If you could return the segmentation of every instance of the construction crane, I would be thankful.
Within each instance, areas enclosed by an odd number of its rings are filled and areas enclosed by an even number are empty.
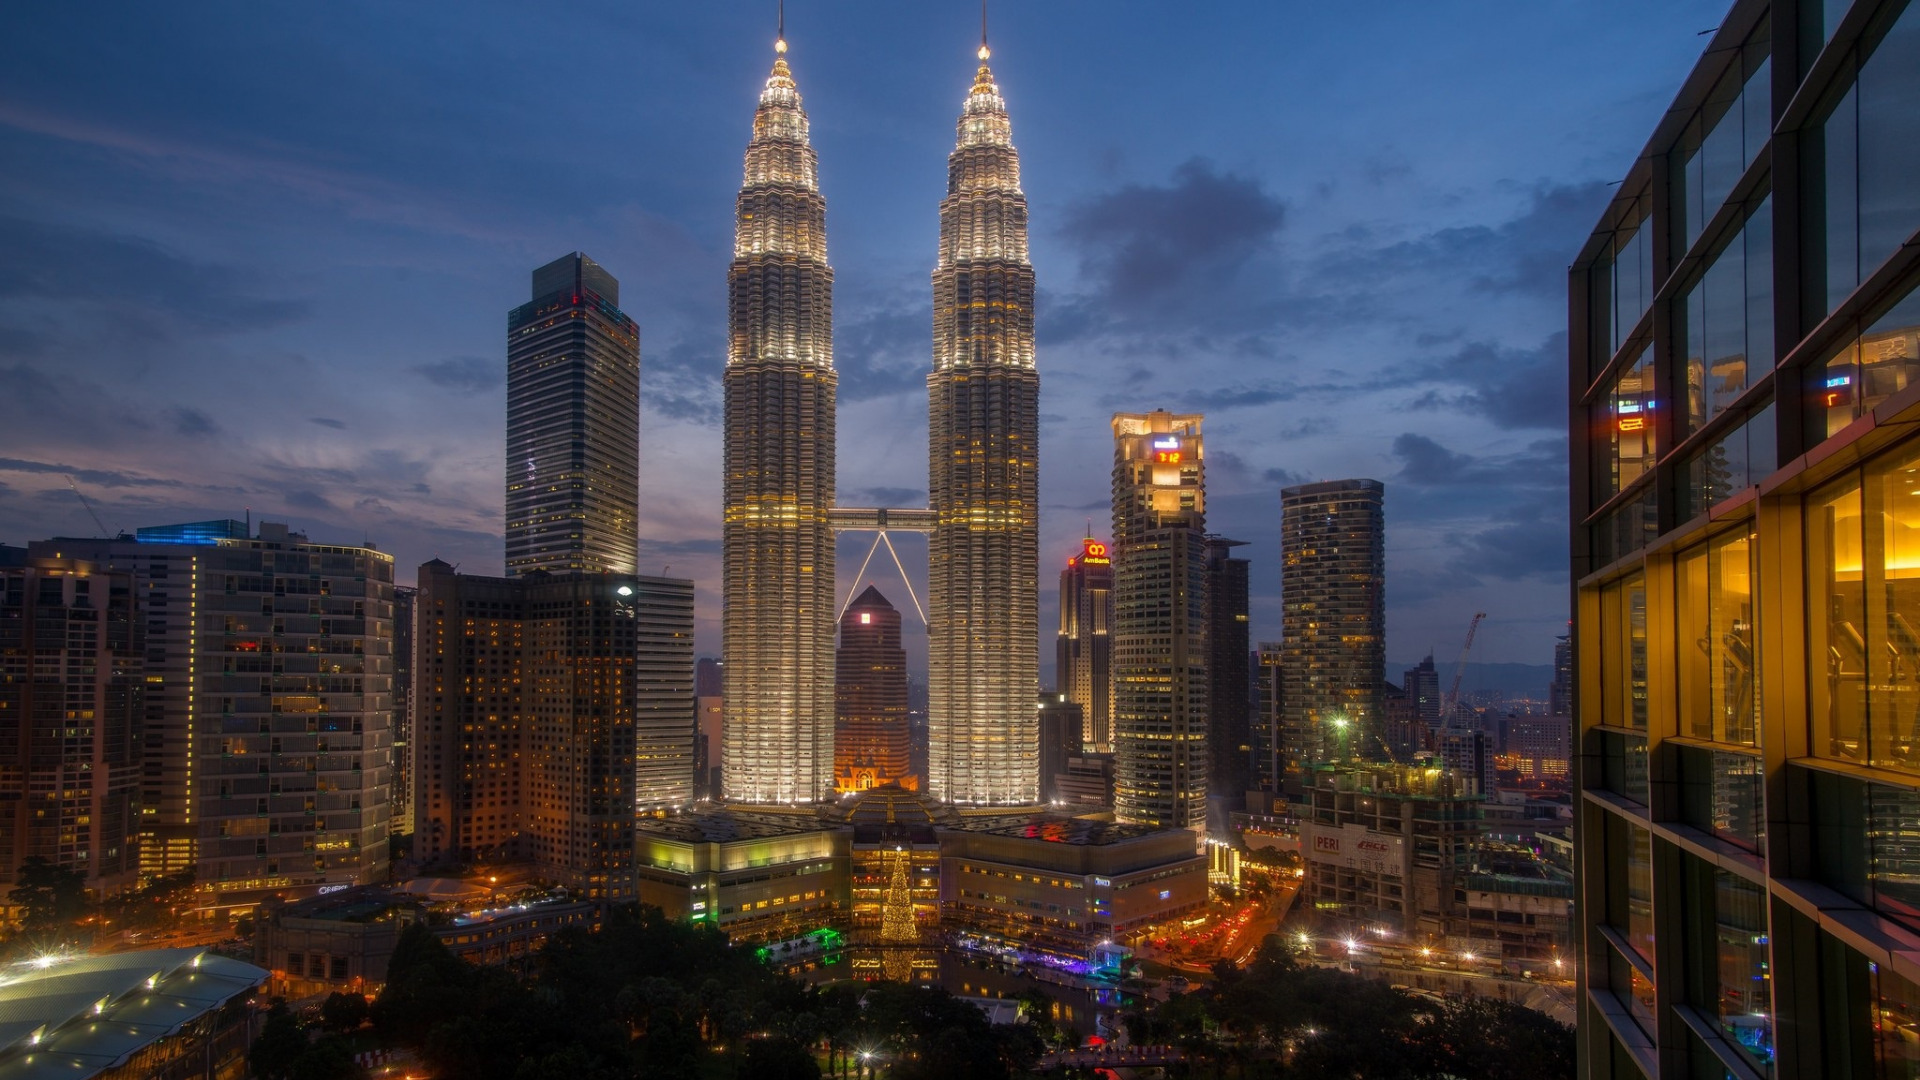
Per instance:
[[[1452,723],[1457,709],[1459,694],[1469,653],[1478,627],[1483,619],[1487,617],[1486,612],[1476,612],[1472,618],[1456,667],[1450,687],[1443,701],[1443,723]]]
[[[87,511],[99,530],[99,536],[104,538],[112,535],[107,529],[90,502],[79,489],[73,477],[69,474],[65,477],[70,488]]]

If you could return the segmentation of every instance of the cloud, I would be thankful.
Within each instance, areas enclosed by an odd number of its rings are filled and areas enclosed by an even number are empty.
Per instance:
[[[0,300],[21,300],[104,309],[117,319],[163,337],[231,333],[286,324],[306,314],[305,301],[260,295],[254,286],[269,277],[228,266],[193,261],[145,238],[104,233],[69,225],[0,216]]]
[[[915,391],[924,392],[926,376],[931,364],[931,309],[924,304],[875,311],[835,327],[835,366],[839,376],[838,399],[851,402]]]
[[[1196,157],[1176,168],[1169,185],[1128,185],[1087,200],[1071,210],[1060,233],[1080,250],[1082,275],[1097,284],[1113,304],[1157,306],[1226,281],[1269,244],[1285,222],[1285,206],[1262,190],[1258,180],[1217,171],[1210,162]]]
[[[184,407],[177,407],[169,411],[175,432],[186,437],[200,437],[214,435],[219,429],[215,421],[200,410]]]
[[[335,510],[334,504],[324,496],[314,491],[302,489],[287,492],[284,497],[285,504],[290,507],[314,510]]]
[[[1460,389],[1451,395],[1430,388],[1407,404],[1411,409],[1439,409],[1464,412],[1507,429],[1559,429],[1565,427],[1567,412],[1567,353],[1565,332],[1555,332],[1534,349],[1512,349],[1487,341],[1471,341],[1443,359],[1415,366],[1406,376],[1409,384],[1436,383]]]
[[[649,555],[719,555],[722,549],[722,541],[717,538],[707,538],[676,540],[643,537],[638,540],[641,551]]]
[[[474,394],[493,389],[504,382],[504,364],[498,361],[472,356],[459,356],[436,361],[411,365],[410,371],[443,389],[462,394]]]
[[[1261,475],[1263,480],[1269,484],[1282,487],[1296,486],[1311,482],[1310,478],[1306,475],[1289,469],[1275,467],[1264,470]]]
[[[1563,440],[1542,440],[1532,443],[1520,454],[1485,460],[1453,451],[1429,437],[1414,433],[1403,433],[1393,440],[1391,452],[1402,464],[1397,480],[1423,487],[1485,486],[1507,490],[1526,487],[1564,487],[1566,482],[1565,445]]]
[[[308,422],[312,424],[336,430],[345,430],[348,425],[344,421],[327,417],[309,417]]]
[[[1477,578],[1483,576],[1510,581],[1533,576],[1564,577],[1567,572],[1569,556],[1568,531],[1564,516],[1556,518],[1533,507],[1522,507],[1508,513],[1500,524],[1475,532],[1456,533],[1447,537],[1447,543],[1458,550],[1447,566],[1459,573]]]
[[[883,486],[877,486],[842,492],[841,505],[889,508],[918,508],[928,506],[928,494],[925,489]]]
[[[181,481],[141,476],[116,470],[94,469],[22,459],[0,457],[0,471],[71,476],[78,482],[106,487],[182,487]]]

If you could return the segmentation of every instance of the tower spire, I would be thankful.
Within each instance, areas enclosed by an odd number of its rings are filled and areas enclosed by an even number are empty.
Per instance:
[[[990,57],[990,51],[988,44],[987,0],[981,0],[981,42],[978,54],[980,59],[984,62]]]
[[[784,35],[784,0],[778,0],[777,17],[777,34],[775,48],[776,54],[783,54],[788,50]]]

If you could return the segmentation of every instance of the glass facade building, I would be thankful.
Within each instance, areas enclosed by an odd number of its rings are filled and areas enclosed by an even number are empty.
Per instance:
[[[508,313],[508,333],[505,558],[509,576],[539,570],[561,573],[635,573],[637,554],[639,379],[639,332],[636,323],[619,309],[618,280],[591,259],[577,251],[532,271],[532,299]]]
[[[1920,5],[1898,0],[1735,2],[1572,266],[1569,297],[1576,749],[1583,1076],[1904,1077],[1920,1075],[1920,844],[1920,418]]]

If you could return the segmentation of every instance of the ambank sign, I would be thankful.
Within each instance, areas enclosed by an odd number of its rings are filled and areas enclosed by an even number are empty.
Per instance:
[[[1373,831],[1357,824],[1347,824],[1337,828],[1309,823],[1310,836],[1304,838],[1307,857],[1317,862],[1378,875],[1401,876],[1404,864],[1404,838]]]

